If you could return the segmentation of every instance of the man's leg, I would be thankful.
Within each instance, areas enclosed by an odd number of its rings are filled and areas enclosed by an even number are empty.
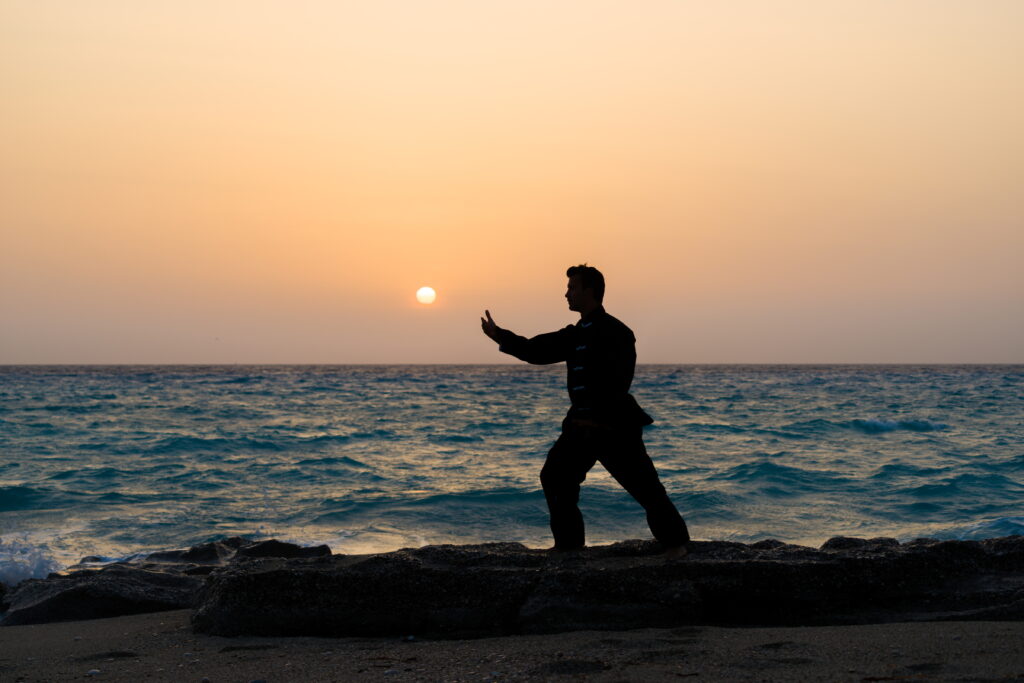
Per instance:
[[[657,540],[669,547],[681,546],[689,542],[688,530],[684,520],[668,496],[660,480],[643,442],[641,428],[610,433],[608,439],[604,441],[598,458],[618,483],[644,507],[649,527]]]
[[[540,474],[540,478],[549,509],[550,523],[556,549],[567,550],[582,548],[585,543],[584,521],[578,506],[580,486],[596,459],[580,435],[564,430],[550,450]]]

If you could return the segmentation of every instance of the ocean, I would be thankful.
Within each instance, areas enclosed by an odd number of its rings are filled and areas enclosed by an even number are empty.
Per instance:
[[[10,583],[66,566],[89,554],[112,560],[237,535],[330,546],[336,554],[374,552],[427,544],[515,541],[542,548],[551,544],[538,473],[568,405],[562,366],[4,366],[0,367],[0,581]],[[649,452],[694,538],[751,542],[767,538],[814,546],[835,535],[979,539],[1024,532],[1024,366],[705,366],[640,365],[632,392],[657,422],[644,431]],[[590,545],[650,536],[641,508],[597,465],[583,486],[581,501]]]

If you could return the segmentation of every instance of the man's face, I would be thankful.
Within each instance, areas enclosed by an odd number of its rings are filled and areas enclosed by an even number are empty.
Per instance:
[[[592,289],[583,287],[581,280],[578,276],[568,278],[568,284],[565,296],[570,310],[575,311],[586,310],[593,307],[596,303]]]

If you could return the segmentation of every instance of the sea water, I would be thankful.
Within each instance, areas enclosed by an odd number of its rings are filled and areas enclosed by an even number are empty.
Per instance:
[[[236,535],[329,545],[335,552],[363,553],[427,544],[518,541],[534,547],[550,546],[547,512],[537,476],[567,407],[562,366],[391,366],[0,366],[0,580],[10,583],[73,563],[88,554],[114,559]],[[833,535],[974,538],[1024,533],[1024,366],[657,366],[638,366],[632,392],[657,422],[645,430],[646,443],[669,494],[685,517],[694,538],[749,542],[769,538],[815,546]],[[581,504],[591,545],[650,536],[641,508],[597,465],[583,486]]]

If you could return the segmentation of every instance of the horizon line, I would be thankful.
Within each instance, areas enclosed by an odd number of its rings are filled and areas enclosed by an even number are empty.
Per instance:
[[[57,362],[53,363],[0,363],[0,368],[29,367],[351,367],[355,366],[374,367],[386,366],[463,367],[513,366],[534,367],[557,367],[560,363],[537,365],[518,362],[469,363],[449,362],[243,362],[137,362],[76,363]],[[977,361],[955,362],[909,362],[905,361],[891,362],[869,362],[847,361],[833,362],[819,361],[797,362],[755,362],[745,361],[737,362],[717,361],[713,362],[638,362],[635,366],[691,366],[695,367],[720,366],[798,366],[811,367],[834,366],[938,366],[945,367],[968,366],[1024,366],[1024,361],[1012,362],[989,362]]]

